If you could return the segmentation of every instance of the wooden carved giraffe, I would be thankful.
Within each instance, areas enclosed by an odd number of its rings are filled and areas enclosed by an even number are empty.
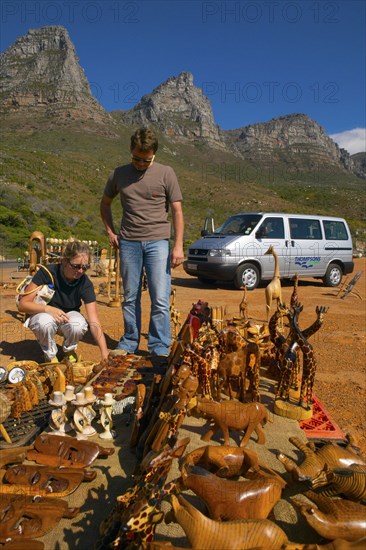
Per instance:
[[[288,400],[289,396],[290,388],[297,359],[297,352],[298,344],[297,340],[298,336],[296,330],[296,323],[294,322],[294,318],[297,313],[289,310],[283,303],[278,306],[279,314],[277,318],[287,315],[290,323],[290,332],[281,349],[280,356],[281,363],[280,372],[280,378],[275,395],[275,399],[283,399]],[[281,352],[285,350],[283,354]]]
[[[186,415],[188,404],[195,395],[198,387],[198,379],[194,375],[189,375],[176,388],[173,392],[172,398],[168,402],[171,408],[163,407],[159,413],[158,417],[146,439],[144,447],[144,457],[150,450],[158,451],[172,438],[176,436],[179,429]]]
[[[219,350],[222,356],[226,354],[240,350],[246,346],[246,341],[237,329],[233,325],[229,325],[219,332],[218,336]]]
[[[247,289],[245,284],[243,287],[243,296],[241,301],[239,305],[239,313],[240,317],[244,319],[245,321],[248,317],[247,308]]]
[[[275,263],[274,269],[274,273],[273,277],[271,281],[267,286],[265,290],[266,303],[267,313],[267,322],[269,321],[271,305],[272,301],[276,300],[278,305],[282,302],[281,291],[280,273],[279,269],[278,256],[274,249],[272,244],[264,254],[267,255],[273,255]]]
[[[303,354],[303,367],[302,380],[300,392],[300,405],[309,409],[312,402],[312,394],[314,383],[316,368],[317,367],[313,348],[313,346],[308,342],[306,333],[301,331],[298,324],[298,317],[303,308],[302,304],[297,304],[293,309],[295,313],[293,317],[293,324],[298,344]]]
[[[191,438],[186,438],[177,441],[172,445],[167,444],[158,452],[150,452],[140,464],[139,471],[134,477],[136,483],[122,495],[117,497],[115,505],[108,517],[103,521],[100,527],[101,535],[95,547],[96,550],[104,550],[112,548],[127,548],[129,530],[124,528],[134,514],[137,522],[134,527],[139,526],[139,515],[141,511],[146,520],[141,524],[142,538],[148,532],[153,533],[155,529],[151,529],[151,524],[159,523],[159,514],[155,515],[158,509],[149,509],[151,505],[159,506],[162,499],[174,491],[174,482],[165,483],[170,470],[173,460],[182,457]]]
[[[296,274],[292,278],[294,282],[293,291],[291,295],[290,302],[290,307],[293,307],[299,303],[299,299],[297,289],[298,291],[298,282],[299,278],[298,273],[294,273]]]
[[[171,293],[170,314],[170,320],[173,326],[172,335],[175,339],[178,335],[181,327],[181,317],[179,312],[175,307],[176,294],[176,290],[172,289]]]
[[[211,391],[211,369],[209,359],[199,354],[198,351],[202,352],[203,348],[196,342],[191,345],[196,349],[193,349],[187,346],[184,352],[183,356],[185,361],[189,358],[190,363],[192,372],[198,379],[200,390],[202,395],[212,398]]]
[[[278,330],[279,321],[285,316],[289,316],[290,314],[285,305],[281,305],[270,318],[269,325],[270,338],[275,347],[275,378],[285,376],[287,382],[287,376],[290,376],[289,382],[289,387],[293,387],[296,391],[298,389],[299,381],[300,360],[297,351],[298,347],[295,343],[293,351],[297,355],[294,360],[290,351],[288,351],[288,343],[292,336],[292,332],[285,336]],[[287,350],[288,354],[285,361],[284,356]],[[282,372],[288,368],[291,372]],[[291,362],[288,361],[291,357]]]
[[[287,349],[283,356],[281,368],[281,377],[276,394],[276,398],[289,399],[289,391],[293,376],[293,372],[296,367],[297,356],[300,347],[303,357],[303,369],[299,403],[303,407],[309,408],[312,401],[312,392],[314,383],[316,368],[316,363],[313,350],[313,346],[308,342],[308,338],[316,332],[322,326],[327,309],[323,306],[317,306],[316,310],[317,318],[315,322],[302,332],[298,324],[298,318],[303,308],[301,303],[293,307],[291,311],[282,306],[280,307],[285,310],[290,322],[290,332],[287,341],[291,342],[287,345]]]

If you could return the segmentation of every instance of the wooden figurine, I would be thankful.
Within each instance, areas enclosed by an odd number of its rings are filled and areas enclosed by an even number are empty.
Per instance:
[[[128,542],[135,543],[132,533],[138,531],[138,540],[146,540],[145,536],[148,532],[152,537],[156,526],[162,516],[159,509],[162,499],[169,495],[175,488],[175,482],[165,483],[174,458],[180,458],[184,453],[190,439],[185,438],[177,441],[172,445],[167,444],[158,453],[151,451],[141,462],[138,470],[134,475],[135,484],[123,494],[117,498],[113,510],[102,523],[100,527],[101,539],[97,542],[96,549],[113,548],[134,548],[138,546],[128,546]],[[129,523],[132,516],[136,522],[136,530],[133,523]]]
[[[106,393],[103,400],[101,401],[102,407],[100,414],[100,422],[103,428],[103,432],[98,435],[102,439],[107,439],[112,440],[113,438],[112,429],[113,425],[112,414],[112,408],[115,402],[111,393]]]
[[[92,395],[92,388],[88,386],[84,391],[76,393],[76,400],[71,402],[75,406],[74,419],[74,424],[77,434],[76,436],[78,440],[84,440],[96,434],[96,430],[91,425],[96,415],[96,414],[90,405],[96,400],[96,396]]]
[[[306,491],[305,496],[315,504],[305,504],[299,496],[292,499],[296,506],[309,525],[321,536],[330,540],[341,538],[347,541],[356,541],[366,536],[366,519],[365,506],[361,504],[343,499],[333,499],[316,493],[312,491]]]
[[[327,443],[317,450],[313,444],[309,442],[306,444],[296,437],[292,437],[288,439],[295,447],[301,451],[305,458],[301,464],[297,465],[294,461],[287,457],[282,453],[278,453],[277,457],[294,479],[300,481],[308,480],[313,478],[319,474],[326,464],[331,468],[338,468],[347,467],[353,464],[358,464],[366,466],[366,462],[357,452],[350,442],[347,447],[342,447],[334,443]]]
[[[191,490],[205,502],[209,511],[209,515],[212,519],[226,521],[226,520],[266,518],[280,498],[285,482],[278,477],[268,476],[253,480],[237,481],[223,479],[198,466],[187,465],[181,470],[183,487]]]
[[[339,538],[328,543],[323,545],[313,544],[300,545],[296,545],[295,548],[292,545],[288,550],[294,549],[292,550],[364,550],[366,546],[366,537],[363,537],[357,541],[351,542],[344,540],[344,538]]]
[[[89,465],[98,457],[105,457],[109,456],[115,452],[115,448],[104,448],[96,443],[87,441],[79,441],[74,438],[66,436],[56,436],[52,434],[42,433],[37,438],[34,443],[34,449],[27,451],[27,459],[32,460],[38,463],[63,468],[82,468]]]
[[[195,449],[183,457],[180,463],[180,469],[187,465],[198,465],[215,474],[220,477],[228,478],[241,476],[253,479],[262,475],[269,475],[278,476],[276,472],[260,462],[257,455],[254,451],[247,448],[223,445],[206,445]]]
[[[174,516],[176,522],[179,523],[185,532],[189,541],[193,548],[209,550],[247,550],[255,548],[269,548],[272,550],[280,550],[288,541],[287,537],[283,530],[274,523],[267,519],[254,519],[230,521],[223,522],[210,519],[205,516],[180,495],[171,495],[173,514],[166,514],[166,521],[169,522]]]
[[[37,498],[20,495],[2,495],[0,503],[0,536],[2,540],[11,539],[31,539],[41,537],[55,526],[61,518],[74,518],[79,512],[79,508],[69,508],[67,502],[60,499]],[[28,521],[21,521],[26,517]]]
[[[326,463],[318,475],[312,478],[311,482],[312,488],[321,488],[321,494],[328,496],[333,496],[342,495],[346,498],[359,502],[366,502],[366,466],[356,464],[352,464],[346,468],[338,468],[330,469]]]
[[[269,322],[271,305],[273,300],[277,300],[277,307],[281,302],[282,304],[280,274],[279,267],[278,256],[274,249],[272,244],[264,254],[269,255],[273,255],[275,261],[273,278],[267,286],[265,290],[266,304],[267,318],[267,322]]]
[[[64,468],[60,469],[47,466],[31,465],[20,464],[8,468],[3,474],[0,489],[2,494],[16,493],[19,494],[47,497],[52,498],[61,498],[70,494],[76,490],[82,481],[90,481],[95,479],[96,475],[96,471],[89,471],[82,469],[77,470]]]
[[[279,314],[272,319],[284,316],[288,317],[290,324],[290,331],[286,341],[280,338],[274,340],[279,346],[281,361],[280,369],[281,373],[280,380],[276,392],[276,399],[282,399],[289,400],[289,395],[290,387],[294,379],[297,383],[298,369],[298,354],[300,350],[303,355],[303,369],[300,393],[299,404],[309,410],[312,402],[312,394],[315,377],[316,368],[317,366],[313,346],[308,342],[309,337],[319,330],[323,323],[325,315],[329,309],[323,306],[316,306],[316,311],[317,317],[316,321],[305,330],[300,330],[298,322],[299,315],[304,307],[300,304],[295,304],[291,310],[281,303],[278,307]],[[270,324],[274,325],[271,318]],[[274,334],[272,328],[270,333]]]
[[[201,438],[204,441],[209,441],[218,430],[222,430],[224,437],[225,446],[230,444],[229,429],[241,430],[245,430],[244,435],[241,440],[240,447],[244,447],[248,442],[253,430],[258,435],[257,444],[265,444],[265,437],[263,427],[266,423],[268,419],[268,412],[265,406],[259,403],[242,403],[235,401],[209,401],[198,397],[195,410],[202,416],[214,421],[214,426],[207,431]]]
[[[66,422],[66,412],[67,404],[64,393],[60,391],[54,391],[52,397],[48,402],[53,408],[51,412],[50,420],[49,424],[51,429],[53,430],[53,434],[58,435],[65,435],[66,429],[65,430]]]
[[[243,320],[247,320],[248,316],[247,307],[247,289],[245,284],[242,288],[243,288],[243,296],[241,301],[239,305],[239,315]]]
[[[182,458],[181,469],[186,465],[199,465],[220,477],[228,478],[238,476],[244,476],[250,470],[257,472],[259,469],[259,462],[257,454],[253,451],[246,448],[242,448],[226,445],[207,445],[195,449]]]

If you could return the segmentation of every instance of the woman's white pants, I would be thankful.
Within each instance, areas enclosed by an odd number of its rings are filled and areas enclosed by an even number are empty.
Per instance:
[[[25,323],[33,332],[45,355],[45,358],[51,361],[56,355],[58,350],[55,338],[56,334],[64,336],[63,349],[65,353],[74,351],[78,343],[82,338],[88,329],[88,324],[85,318],[78,312],[72,311],[67,313],[70,321],[63,323],[56,322],[52,316],[47,313],[41,313],[30,316]]]

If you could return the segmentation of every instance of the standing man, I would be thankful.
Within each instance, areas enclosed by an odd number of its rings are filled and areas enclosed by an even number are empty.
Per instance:
[[[148,338],[148,349],[153,358],[165,358],[169,355],[171,340],[169,300],[170,300],[171,282],[170,267],[174,268],[181,264],[184,258],[183,246],[184,221],[181,203],[183,197],[173,168],[155,162],[155,156],[158,149],[158,141],[155,132],[149,128],[140,128],[131,137],[131,163],[116,168],[109,176],[101,202],[101,216],[108,235],[110,244],[119,248],[121,272],[124,295],[122,307],[124,322],[124,334],[117,346],[115,354],[137,353],[141,332],[141,293],[143,268],[145,268],[151,302],[151,311]],[[114,228],[111,206],[112,201],[119,193],[123,212],[119,234]],[[171,209],[174,234],[174,243],[170,254],[169,243],[171,228],[168,219],[169,204]]]

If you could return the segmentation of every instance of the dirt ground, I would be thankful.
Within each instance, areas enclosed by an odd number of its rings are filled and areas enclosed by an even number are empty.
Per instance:
[[[317,366],[314,391],[332,418],[342,431],[353,435],[359,447],[366,453],[366,258],[355,259],[355,273],[362,270],[363,274],[355,287],[361,298],[354,293],[341,300],[342,293],[337,296],[338,290],[324,287],[322,282],[312,279],[300,279],[298,290],[299,299],[304,308],[300,316],[300,327],[304,329],[316,319],[315,306],[327,306],[328,310],[323,327],[311,339],[316,354]],[[42,362],[42,353],[30,330],[24,328],[17,315],[14,299],[16,285],[25,274],[15,272],[12,279],[10,270],[4,268],[0,273],[0,343],[1,357],[0,364],[6,366],[10,361],[27,359]],[[239,316],[239,305],[242,298],[242,292],[227,284],[204,286],[196,279],[186,275],[181,267],[173,272],[172,284],[176,292],[175,308],[180,312],[180,321],[184,322],[193,304],[200,299],[207,302],[211,307],[224,306],[226,320]],[[95,277],[90,273],[97,292],[97,306],[109,349],[114,349],[123,331],[123,323],[120,307],[109,307],[109,297],[104,289],[106,278]],[[247,297],[249,317],[264,321],[266,314],[264,286],[249,293]],[[99,351],[88,334],[77,350],[83,360],[99,361]],[[142,296],[143,311],[142,340],[140,346],[141,353],[146,355],[149,311],[149,298],[146,290]],[[292,283],[286,281],[283,285],[283,299],[288,305],[293,290]],[[62,354],[60,346],[60,359]]]

